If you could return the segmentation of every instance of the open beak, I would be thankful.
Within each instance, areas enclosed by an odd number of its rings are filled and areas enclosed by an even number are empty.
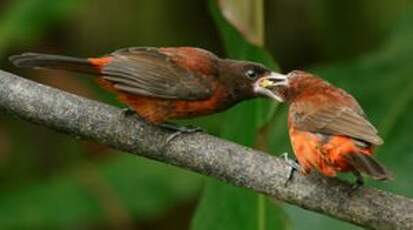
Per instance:
[[[281,86],[285,87],[289,87],[288,75],[279,74],[279,73],[272,72],[268,75],[260,78],[255,82],[254,89],[255,93],[263,95],[271,98],[280,102],[284,101],[283,97],[279,94],[277,93],[277,89],[274,88]]]

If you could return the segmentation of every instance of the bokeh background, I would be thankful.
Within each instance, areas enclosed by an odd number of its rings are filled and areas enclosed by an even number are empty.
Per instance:
[[[23,70],[14,68],[6,59],[9,55],[27,51],[48,52],[87,57],[104,54],[119,48],[131,46],[195,46],[208,49],[221,56],[259,61],[283,72],[300,69],[314,72],[352,93],[360,102],[371,120],[378,128],[386,143],[377,150],[377,157],[395,173],[395,180],[387,183],[368,181],[369,185],[413,198],[413,118],[413,9],[409,0],[378,1],[374,0],[352,0],[342,1],[320,0],[259,0],[243,5],[247,1],[223,0],[220,6],[229,11],[234,10],[254,22],[248,26],[224,19],[216,1],[171,0],[1,0],[0,5],[0,68],[73,93],[122,107],[113,96],[96,86],[90,76],[51,70]],[[234,187],[181,169],[109,149],[95,143],[58,133],[0,113],[0,229],[36,228],[79,229],[119,228],[129,229],[310,229],[360,229],[352,225],[278,202],[272,202],[263,196],[247,190]],[[243,103],[224,113],[184,122],[200,126],[212,134],[276,154],[287,151],[291,153],[286,128],[286,108],[260,99]],[[247,39],[252,34],[255,39]]]

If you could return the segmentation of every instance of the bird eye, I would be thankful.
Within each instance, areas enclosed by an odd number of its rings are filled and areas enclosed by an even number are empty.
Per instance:
[[[258,74],[255,70],[251,69],[250,69],[246,71],[245,74],[246,77],[251,80],[256,80],[258,76]]]

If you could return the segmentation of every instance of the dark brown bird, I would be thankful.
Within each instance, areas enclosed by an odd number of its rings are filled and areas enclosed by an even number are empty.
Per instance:
[[[288,124],[291,143],[300,166],[300,171],[304,174],[308,174],[313,168],[327,176],[336,176],[337,172],[353,172],[357,177],[357,184],[363,183],[360,173],[364,173],[377,180],[386,180],[391,178],[390,173],[372,156],[375,146],[383,144],[383,140],[379,137],[376,129],[368,120],[362,109],[355,99],[348,93],[309,73],[301,71],[294,71],[284,76],[287,83],[280,84],[280,76],[274,81],[269,77],[261,79],[259,85],[271,90],[281,102],[286,101],[289,105]]]
[[[190,47],[168,48],[135,47],[118,50],[102,57],[94,58],[79,58],[56,55],[31,53],[26,53],[10,57],[10,62],[19,67],[60,69],[88,73],[97,76],[98,83],[106,89],[117,94],[120,101],[127,105],[141,117],[153,124],[160,124],[171,119],[191,118],[223,111],[241,101],[264,95],[270,97],[275,96],[272,92],[257,85],[258,80],[263,77],[272,75],[275,80],[279,74],[273,73],[261,64],[243,61],[219,58],[212,53],[203,49]]]

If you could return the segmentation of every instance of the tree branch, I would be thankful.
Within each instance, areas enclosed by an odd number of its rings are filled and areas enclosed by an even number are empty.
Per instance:
[[[404,197],[375,189],[363,187],[351,193],[351,187],[348,183],[330,178],[326,178],[314,173],[309,176],[296,175],[286,187],[285,183],[290,167],[282,160],[276,157],[214,137],[204,133],[198,133],[179,136],[166,146],[162,146],[171,132],[160,128],[146,124],[135,116],[127,117],[123,116],[120,110],[111,106],[77,96],[24,79],[6,72],[0,71],[0,109],[28,121],[49,127],[56,130],[95,141],[112,147],[121,150],[181,167],[223,180],[232,184],[248,188],[300,207],[321,213],[364,227],[374,229],[413,229],[413,201]]]

